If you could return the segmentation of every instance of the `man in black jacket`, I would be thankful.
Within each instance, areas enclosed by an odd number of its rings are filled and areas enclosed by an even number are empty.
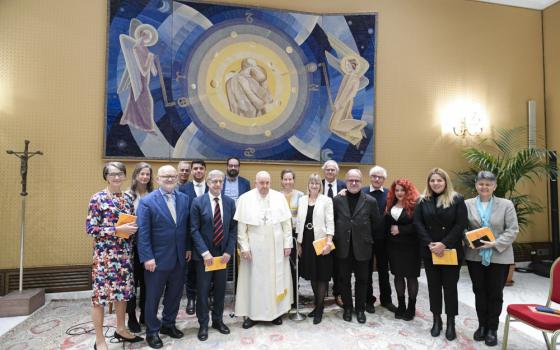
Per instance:
[[[381,305],[390,311],[395,312],[396,308],[391,299],[391,289],[389,277],[389,266],[384,218],[388,189],[383,187],[385,181],[387,177],[387,171],[382,167],[376,165],[370,169],[369,173],[370,179],[370,186],[366,186],[361,190],[363,191],[376,199],[378,205],[380,217],[380,223],[374,232],[374,242],[373,253],[375,258],[379,281],[380,299]],[[366,311],[374,314],[375,310],[374,304],[376,299],[373,293],[373,278],[372,280],[374,258],[373,255],[369,265],[367,288],[366,305]]]
[[[334,198],[333,203],[335,222],[335,233],[334,240],[336,248],[335,252],[339,270],[338,282],[342,298],[344,310],[343,317],[345,321],[351,322],[353,309],[351,285],[351,276],[354,272],[355,280],[355,308],[358,322],[366,323],[365,309],[367,282],[368,264],[372,256],[373,234],[374,230],[379,223],[379,210],[375,198],[367,195],[361,191],[362,172],[358,169],[350,169],[346,175],[346,185],[348,190],[345,196],[338,195]]]

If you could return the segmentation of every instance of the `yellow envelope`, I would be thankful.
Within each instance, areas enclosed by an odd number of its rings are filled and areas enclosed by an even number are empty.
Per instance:
[[[483,240],[489,242],[495,241],[495,237],[492,232],[490,228],[486,227],[481,228],[477,229],[466,232],[465,236],[466,236],[468,242],[470,247],[474,249],[483,245],[480,241]]]
[[[227,264],[221,262],[222,256],[217,256],[219,257],[213,257],[213,260],[211,265],[205,265],[205,271],[207,272],[219,270],[226,269]]]
[[[321,255],[322,251],[327,243],[327,237],[313,241],[313,245],[316,253],[316,255]],[[334,243],[333,244],[332,242],[331,251],[335,249]]]
[[[434,265],[458,265],[458,260],[457,253],[456,249],[444,249],[444,253],[442,257],[439,257],[433,253],[432,254],[432,260]]]
[[[114,226],[120,226],[124,224],[131,223],[135,223],[137,217],[134,215],[127,214],[125,213],[121,213],[117,222]],[[121,231],[117,230],[116,231],[115,236],[121,238],[127,239],[131,236],[130,235]]]

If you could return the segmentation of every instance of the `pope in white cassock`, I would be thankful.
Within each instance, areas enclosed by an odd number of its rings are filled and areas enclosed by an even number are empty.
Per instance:
[[[236,316],[247,316],[242,326],[246,329],[252,327],[259,321],[270,321],[274,324],[278,325],[282,324],[282,315],[289,311],[293,300],[293,296],[289,258],[292,245],[291,222],[291,212],[282,193],[270,189],[270,174],[262,170],[256,174],[256,188],[239,197],[234,219],[238,221],[238,242],[241,252],[235,309]]]

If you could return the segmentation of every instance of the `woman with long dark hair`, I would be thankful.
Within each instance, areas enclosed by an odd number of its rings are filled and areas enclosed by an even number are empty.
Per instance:
[[[134,264],[134,280],[135,292],[139,286],[140,292],[139,304],[140,308],[140,313],[139,322],[136,316],[137,299],[136,294],[127,303],[128,325],[129,330],[135,333],[141,332],[141,328],[140,323],[144,323],[145,296],[146,290],[144,280],[144,266],[140,263],[136,241],[134,238],[132,241],[134,256],[133,260]],[[134,208],[137,208],[139,202],[142,197],[153,191],[153,171],[151,165],[145,162],[141,162],[136,165],[132,175],[131,186],[126,193],[130,195],[133,200]]]

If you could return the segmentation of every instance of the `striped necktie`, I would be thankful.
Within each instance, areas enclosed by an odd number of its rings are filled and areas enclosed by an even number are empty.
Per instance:
[[[213,221],[214,230],[213,239],[212,241],[214,246],[219,246],[222,241],[224,236],[223,233],[223,224],[222,220],[220,207],[219,202],[219,198],[215,196],[214,201],[215,199],[215,205]]]

